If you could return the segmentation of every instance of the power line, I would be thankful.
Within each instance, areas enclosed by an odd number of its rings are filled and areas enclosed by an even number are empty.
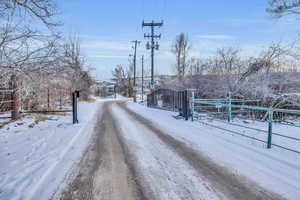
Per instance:
[[[159,10],[160,8],[160,18],[165,21],[166,9],[166,3],[167,5],[166,0],[161,0],[160,6]]]
[[[167,0],[163,0],[162,16],[162,20],[165,22],[167,22]],[[165,35],[165,29],[166,28],[162,29],[162,34]]]

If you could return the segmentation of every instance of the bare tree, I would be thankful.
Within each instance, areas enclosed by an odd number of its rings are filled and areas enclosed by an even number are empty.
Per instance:
[[[56,12],[56,6],[52,0],[41,0],[37,1],[31,0],[4,0],[0,2],[0,21],[1,19],[0,28],[0,67],[5,69],[8,73],[24,73],[24,68],[27,67],[32,66],[36,63],[41,64],[42,61],[48,62],[53,53],[55,52],[54,47],[59,37],[52,29],[48,34],[43,29],[43,33],[32,25],[32,19],[36,22],[41,22],[49,28],[59,25],[50,21]]]
[[[188,62],[189,70],[189,75],[193,76],[194,75],[203,75],[208,72],[207,71],[209,67],[209,59],[203,58],[192,57]]]
[[[217,55],[216,59],[220,60],[219,61],[219,69],[221,74],[230,74],[239,73],[240,69],[240,62],[239,54],[240,50],[231,47],[227,48],[217,49]]]
[[[68,98],[71,90],[78,89],[82,91],[81,97],[87,98],[92,80],[89,73],[89,69],[80,51],[80,45],[79,41],[76,37],[72,37],[67,40],[63,39],[56,29],[60,23],[56,22],[54,17],[57,13],[57,8],[54,0],[2,0],[0,3],[0,74],[1,85],[7,85],[11,74],[18,76],[19,88],[22,95],[22,103],[25,108],[30,109],[39,106],[39,108],[43,107],[45,103],[45,97],[50,96],[57,100],[57,95],[62,105],[62,97]]]
[[[264,70],[267,74],[272,71],[276,71],[273,69],[281,67],[278,65],[280,65],[279,62],[281,61],[281,57],[285,55],[289,51],[287,48],[281,47],[283,46],[279,43],[275,44],[272,44],[267,50],[262,52],[261,56],[255,59],[251,59],[253,60],[249,63],[249,66],[246,72],[241,76],[241,80],[243,80],[247,77],[260,71],[262,71]]]
[[[180,33],[176,38],[173,44],[172,49],[171,51],[175,54],[176,58],[176,69],[177,75],[180,79],[186,75],[188,66],[187,58],[189,51],[191,47],[189,43],[189,40],[187,35],[183,33]]]
[[[64,67],[64,69],[71,79],[72,85],[71,87],[73,91],[76,90],[80,90],[82,94],[82,96],[81,94],[82,99],[87,99],[89,95],[90,91],[90,87],[92,83],[92,79],[89,74],[89,67],[86,65],[85,60],[81,53],[81,49],[79,40],[77,36],[71,36],[63,46],[63,53],[61,57],[62,63]]]
[[[113,71],[112,74],[116,82],[118,87],[118,91],[123,95],[125,96],[132,97],[133,95],[134,90],[133,89],[133,72],[131,64],[128,70],[127,70],[121,65],[117,65]]]
[[[300,1],[298,0],[269,0],[269,8],[267,8],[267,11],[275,17],[279,18],[287,15],[300,14]]]
[[[55,22],[52,21],[53,15],[54,17],[57,13],[57,7],[54,0],[1,0],[0,3],[0,17],[6,17],[12,15],[23,18],[29,14],[31,17],[43,22],[48,28],[53,27],[59,25],[59,23]]]
[[[114,81],[115,79],[116,84],[118,87],[119,92],[120,92],[124,95],[126,91],[126,74],[123,66],[121,65],[117,65],[114,69],[112,73],[113,77]]]

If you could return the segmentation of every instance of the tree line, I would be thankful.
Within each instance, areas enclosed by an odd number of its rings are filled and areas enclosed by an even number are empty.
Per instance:
[[[59,101],[60,107],[67,102],[71,92],[75,90],[82,90],[82,98],[87,98],[92,81],[87,64],[80,50],[80,43],[77,35],[66,36],[60,33],[60,28],[64,25],[57,20],[58,12],[58,6],[54,0],[2,0],[0,3],[0,88],[8,88],[13,75],[16,79],[23,108],[28,109],[42,108],[51,106],[56,107]]]

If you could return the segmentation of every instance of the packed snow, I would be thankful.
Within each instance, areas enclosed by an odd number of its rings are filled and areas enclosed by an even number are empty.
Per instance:
[[[113,106],[114,117],[118,124],[129,150],[134,158],[130,158],[136,161],[139,173],[143,177],[138,177],[141,179],[147,184],[147,192],[151,192],[159,199],[209,199],[213,200],[220,199],[220,194],[217,194],[211,186],[206,181],[201,179],[196,172],[186,161],[181,158],[171,149],[165,144],[154,134],[142,124],[138,122],[128,114],[121,108]]]
[[[300,195],[300,156],[299,154],[276,148],[268,149],[259,142],[246,138],[232,134],[228,134],[228,132],[196,122],[180,120],[173,118],[177,113],[155,109],[148,108],[142,105],[132,103],[128,103],[129,108],[150,120],[157,126],[175,138],[190,145],[193,148],[208,156],[216,162],[232,171],[232,172],[242,176],[246,176],[263,187],[269,190],[279,194],[288,199],[294,200],[298,200]],[[278,125],[276,125],[274,129],[278,131]],[[226,127],[226,123],[219,126],[223,126]],[[242,127],[239,131],[243,131]],[[216,123],[220,122],[212,122]]]
[[[72,116],[70,113],[64,116],[60,115],[46,115],[46,120],[36,123],[34,118],[29,116],[15,122],[9,124],[0,129],[0,187],[0,199],[6,200],[23,199],[49,199],[58,191],[60,186],[70,174],[74,165],[78,162],[90,139],[93,132],[94,123],[100,111],[102,102],[98,100],[92,103],[80,102],[78,108],[78,114],[79,124],[72,125]]]

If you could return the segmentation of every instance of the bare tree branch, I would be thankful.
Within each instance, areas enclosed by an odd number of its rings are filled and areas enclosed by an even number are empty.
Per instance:
[[[267,8],[267,12],[268,12],[273,16],[279,18],[280,18],[287,15],[296,15],[300,14],[300,1],[298,0],[269,0],[269,8]]]

